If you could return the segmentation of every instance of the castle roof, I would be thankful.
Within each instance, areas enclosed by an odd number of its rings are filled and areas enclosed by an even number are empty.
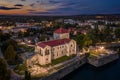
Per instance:
[[[52,47],[60,45],[67,43],[68,43],[72,40],[68,39],[57,39],[59,40],[55,40],[44,42],[38,43],[38,46],[44,48],[47,46],[47,45]]]
[[[63,28],[60,28],[56,30],[55,29],[55,33],[61,34],[65,33],[69,33],[69,31],[68,30]]]

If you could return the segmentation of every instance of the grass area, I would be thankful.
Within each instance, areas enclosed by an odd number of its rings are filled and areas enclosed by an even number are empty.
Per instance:
[[[95,56],[93,57],[98,57],[98,55],[96,54],[90,54],[90,56],[89,57]]]
[[[60,58],[56,59],[52,61],[51,65],[55,65],[62,62],[66,61],[76,56],[77,55],[72,55],[70,56],[64,56]]]
[[[90,56],[94,56],[97,57],[101,54],[107,54],[107,51],[105,50],[91,50],[90,52]]]
[[[71,59],[77,55],[72,55],[70,56],[64,56],[57,59],[53,60],[51,64],[43,65],[38,65],[42,67],[47,67],[51,65],[52,65],[52,66],[60,63],[68,60]],[[44,77],[50,74],[40,74],[35,76],[34,77],[33,75],[32,80],[36,80]],[[56,68],[53,69],[58,70],[64,67],[66,65],[61,65],[63,66],[60,66]],[[52,72],[51,69],[50,72]]]
[[[44,67],[49,67],[51,65],[52,66],[60,63],[68,60],[71,59],[77,55],[74,54],[70,56],[64,56],[56,59],[52,61],[52,63],[44,65],[39,65],[38,63],[39,66]]]
[[[22,65],[17,65],[15,69],[14,70],[17,74],[21,75],[25,75],[24,74],[27,69],[26,65],[24,64],[20,64]]]

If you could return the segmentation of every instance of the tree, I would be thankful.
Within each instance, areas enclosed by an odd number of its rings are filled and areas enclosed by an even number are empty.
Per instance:
[[[1,58],[0,58],[0,80],[1,80],[1,78],[4,78],[5,76],[6,69],[7,67],[4,60]]]
[[[2,44],[2,45],[1,49],[4,54],[7,49],[9,45],[12,45],[15,51],[18,47],[18,45],[16,41],[12,39],[9,40]]]
[[[119,28],[115,30],[115,32],[116,38],[120,39],[120,28]]]
[[[12,39],[10,39],[8,43],[8,45],[12,45],[14,49],[17,49],[18,47],[18,45],[16,41]]]
[[[92,41],[87,35],[79,34],[81,35],[77,35],[76,40],[79,47],[80,48],[88,47],[91,43],[92,45]]]
[[[88,33],[88,37],[92,40],[92,44],[95,45],[99,40],[99,35],[98,37],[94,30],[90,30]]]
[[[3,42],[10,39],[11,35],[7,33],[4,34],[1,30],[0,32],[0,41]]]
[[[0,58],[0,80],[10,80],[10,74],[11,74],[10,70],[7,70],[7,68],[6,63],[4,59]]]
[[[6,50],[4,54],[4,56],[7,61],[11,61],[15,60],[16,54],[16,53],[12,45],[9,45]]]
[[[92,45],[92,40],[86,35],[84,35],[84,40],[83,38],[84,42],[84,45],[82,46],[88,47],[91,43]]]
[[[31,76],[30,72],[26,71],[25,72],[25,80],[31,80]]]
[[[41,41],[45,41],[46,37],[47,39],[46,35],[41,35],[40,38]]]
[[[111,28],[109,27],[111,26],[106,26],[103,31],[104,36],[103,34],[104,38],[103,36],[104,41],[109,42],[112,40],[112,34],[113,32]]]

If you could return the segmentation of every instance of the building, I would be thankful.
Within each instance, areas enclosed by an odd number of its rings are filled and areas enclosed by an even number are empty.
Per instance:
[[[28,27],[14,27],[16,28],[12,28],[11,31],[15,33],[17,33],[21,31],[22,33],[23,31],[23,33],[27,31]]]
[[[37,59],[39,64],[44,65],[48,64],[52,62],[52,60],[59,58],[63,56],[69,56],[75,54],[76,54],[76,41],[71,39],[69,39],[69,33],[66,29],[61,28],[57,29],[54,33],[54,36],[55,40],[40,42],[36,45],[35,50],[36,55],[38,55],[35,57],[39,59]]]
[[[39,54],[39,63],[42,65],[48,64],[52,62],[52,60],[59,58],[66,55],[67,56],[69,56],[73,54],[76,54],[76,42],[74,40],[68,39],[60,39],[51,41],[44,42],[38,43],[38,44],[35,49],[35,52]]]
[[[72,19],[64,19],[64,23],[67,24],[76,24],[76,21]]]
[[[54,39],[62,39],[66,38],[69,39],[69,31],[68,30],[63,28],[58,28],[60,29],[55,30],[54,34],[52,35],[54,35]]]
[[[34,26],[30,23],[21,23],[17,22],[16,25],[16,27],[29,27]]]

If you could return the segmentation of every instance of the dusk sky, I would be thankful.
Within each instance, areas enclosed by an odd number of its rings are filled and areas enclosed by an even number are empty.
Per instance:
[[[119,14],[120,12],[120,0],[0,0],[0,14],[4,14],[19,15],[70,15],[87,14]]]

